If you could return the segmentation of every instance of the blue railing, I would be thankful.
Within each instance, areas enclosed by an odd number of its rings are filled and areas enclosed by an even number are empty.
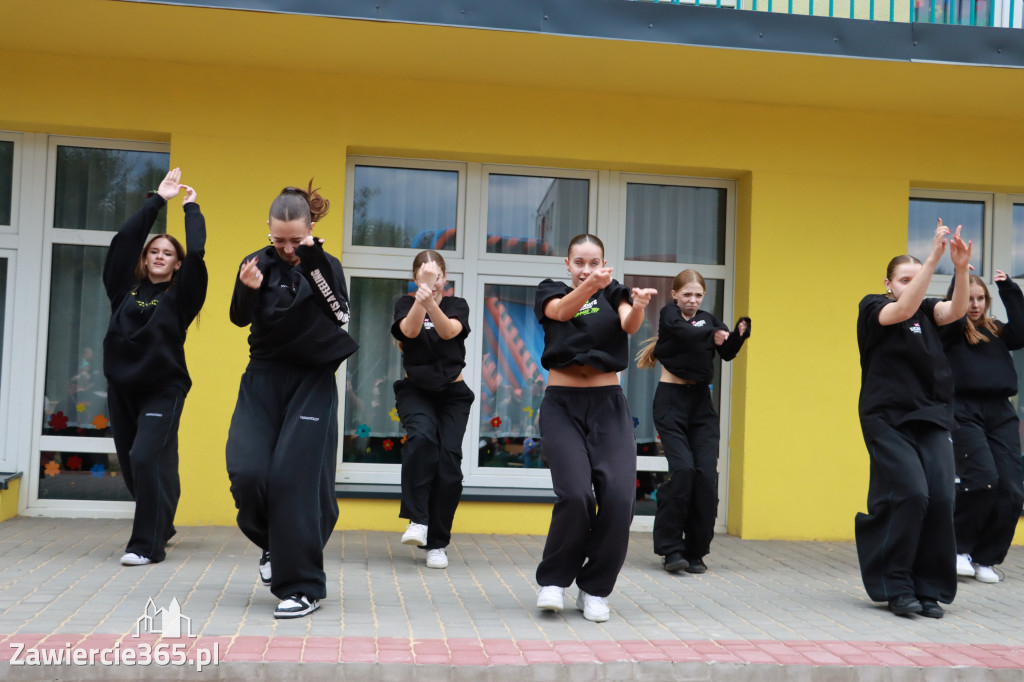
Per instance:
[[[664,4],[681,4],[701,6],[844,18],[852,18],[898,22],[915,22],[978,26],[1022,27],[1020,0],[887,0],[878,0],[880,7],[876,7],[876,0],[818,0],[817,8],[814,0],[636,0]]]

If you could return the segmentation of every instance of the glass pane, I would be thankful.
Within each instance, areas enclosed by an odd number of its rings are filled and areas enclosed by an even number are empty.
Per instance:
[[[1009,275],[1013,278],[1024,278],[1024,204],[1014,204],[1012,210],[1012,269]]]
[[[0,141],[0,225],[11,225],[12,220],[13,172],[14,143],[10,141]]]
[[[8,270],[8,262],[6,258],[0,258],[0,386],[3,386],[4,369],[2,362],[3,358],[5,321],[6,317],[7,274]]]
[[[971,264],[976,268],[977,275],[982,273],[983,233],[985,206],[983,202],[947,200],[941,199],[917,199],[911,198],[909,204],[908,243],[908,253],[922,261],[928,256],[939,217],[954,232],[958,224],[962,226],[961,235],[964,241],[973,241]],[[947,250],[936,269],[934,274],[953,275],[953,267]]]
[[[584,179],[518,176],[491,174],[488,179],[487,253],[545,255],[566,255],[570,241],[576,235],[587,232],[589,201],[589,181]]]
[[[455,249],[458,199],[458,172],[449,171],[363,166],[356,166],[354,182],[353,219],[353,244],[371,246],[423,249],[429,248],[440,251]]]
[[[131,501],[131,497],[121,477],[121,472],[116,454],[43,451],[40,455],[39,490],[39,499],[57,499],[123,501]]]
[[[626,227],[628,236],[626,242],[627,260],[708,264],[724,264],[725,248],[727,190],[718,188],[688,187],[627,183]]]
[[[102,282],[102,270],[107,248],[103,247],[58,244],[53,246],[46,367],[44,411],[42,418],[42,434],[47,435],[76,436],[111,436],[107,407],[107,388],[103,370],[103,341],[110,319],[110,307]]]
[[[534,314],[535,286],[525,286],[486,284],[484,295],[481,376],[479,396],[480,412],[479,466],[488,467],[547,468],[541,454],[538,422],[540,406],[546,384],[547,373],[539,364],[544,342],[543,331]]]
[[[657,337],[657,328],[661,308],[671,301],[671,290],[673,278],[665,277],[627,275],[624,279],[626,287],[655,288],[659,293],[651,300],[643,324],[638,332],[630,337],[630,351],[631,365],[628,371],[621,373],[623,389],[636,425],[637,456],[665,456],[653,420],[652,411],[654,395],[661,373],[660,363],[650,370],[638,369],[632,360],[648,338]],[[636,515],[655,515],[656,501],[652,495],[659,485],[668,475],[663,473],[638,471]],[[721,320],[724,285],[723,281],[706,279],[707,291],[701,307]],[[712,392],[715,408],[719,410],[721,395],[720,379],[721,373],[721,361],[716,355]],[[731,328],[734,321],[724,321]]]
[[[59,146],[57,150],[56,169],[56,186],[54,210],[54,228],[106,231],[114,232],[141,206],[146,193],[156,189],[168,170],[169,154],[165,153]],[[153,232],[166,233],[166,212],[162,212],[153,228]]]
[[[403,434],[395,409],[393,383],[404,376],[401,361],[401,351],[390,333],[395,301],[410,290],[411,281],[405,279],[352,277],[350,291],[352,315],[349,332],[361,345],[361,350],[347,360],[345,411],[342,450],[342,462],[400,464],[400,448]]]

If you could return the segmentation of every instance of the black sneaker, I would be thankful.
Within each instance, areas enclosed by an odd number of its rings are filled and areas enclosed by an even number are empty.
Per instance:
[[[319,605],[317,600],[311,600],[302,594],[295,594],[281,601],[274,613],[274,618],[279,619],[286,619],[302,617],[318,609]]]
[[[920,616],[938,619],[944,617],[944,609],[934,600],[926,598],[918,598],[921,605]]]
[[[673,573],[687,567],[688,562],[684,557],[681,552],[676,551],[670,553],[663,558],[663,566],[666,571]]]
[[[922,613],[923,607],[921,602],[915,597],[911,595],[903,595],[889,600],[888,605],[891,612],[897,615],[909,615]]]
[[[262,584],[269,587],[271,584],[272,572],[270,560],[270,555],[269,551],[265,550],[262,553],[259,565],[259,573]]]
[[[701,558],[689,559],[688,564],[685,570],[692,574],[702,574],[707,571],[707,567]]]

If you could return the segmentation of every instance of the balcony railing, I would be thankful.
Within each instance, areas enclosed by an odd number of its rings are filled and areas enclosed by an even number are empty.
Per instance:
[[[1022,28],[1022,8],[1024,0],[635,0],[663,4],[678,4],[829,17],[876,20],[895,22],[915,22],[972,26],[989,26]]]

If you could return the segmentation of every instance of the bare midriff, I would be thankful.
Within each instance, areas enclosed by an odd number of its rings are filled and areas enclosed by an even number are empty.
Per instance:
[[[697,381],[690,379],[685,379],[677,376],[664,367],[662,367],[660,379],[660,382],[687,385],[694,385],[698,383]]]
[[[582,365],[575,365],[564,368],[550,369],[547,386],[581,387],[579,388],[619,385],[618,375],[614,372],[604,372],[593,367]]]

